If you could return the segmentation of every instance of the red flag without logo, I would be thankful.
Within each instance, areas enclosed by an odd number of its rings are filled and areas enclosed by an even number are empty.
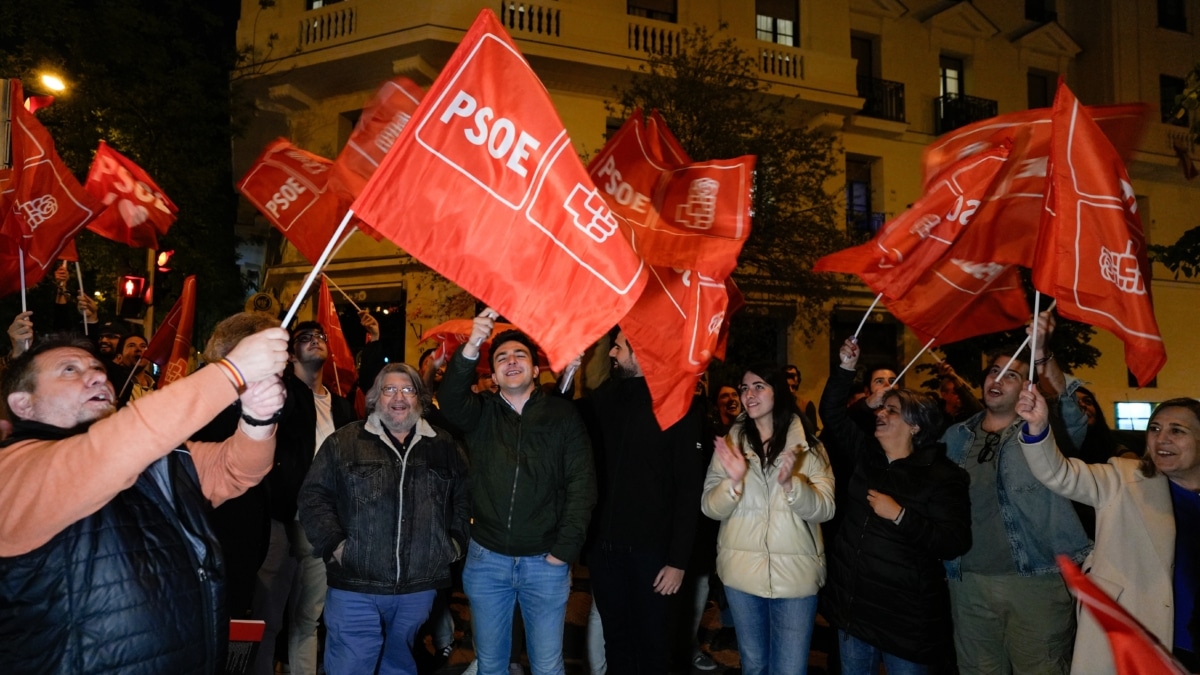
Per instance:
[[[325,386],[334,388],[341,397],[348,397],[357,380],[358,375],[352,352],[345,338],[337,311],[331,296],[326,278],[322,276],[318,294],[317,322],[321,324],[327,337],[328,358],[324,364],[322,380]]]
[[[153,336],[141,358],[159,365],[162,370],[157,383],[157,388],[162,388],[187,375],[191,356],[196,297],[196,288],[195,275],[189,275],[184,282],[181,295]]]

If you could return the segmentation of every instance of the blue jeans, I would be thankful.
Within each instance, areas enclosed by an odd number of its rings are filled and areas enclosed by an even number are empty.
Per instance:
[[[325,659],[325,670],[328,675],[356,675],[364,673],[377,673],[381,675],[417,675],[417,668],[411,651],[416,632],[428,617],[436,592],[432,590],[396,595],[374,595],[329,588],[324,609],[327,632]]]
[[[807,671],[811,639],[817,610],[817,596],[768,599],[745,593],[726,585],[725,589],[737,635],[743,675],[804,675]]]
[[[881,660],[886,667],[887,675],[926,675],[929,670],[927,665],[912,662],[882,651],[840,629],[838,635],[842,675],[878,675]]]
[[[548,563],[545,554],[520,557],[506,556],[489,550],[471,540],[463,576],[463,586],[470,603],[479,675],[507,675],[511,645],[511,629],[514,604],[519,603],[526,629],[526,646],[533,675],[565,675],[562,646],[567,603],[570,591],[569,565]]]

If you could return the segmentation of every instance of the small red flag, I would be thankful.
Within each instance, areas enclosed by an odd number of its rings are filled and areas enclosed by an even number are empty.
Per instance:
[[[0,203],[12,205],[3,214],[0,233],[9,240],[1,247],[0,296],[20,289],[16,250],[19,246],[25,257],[26,286],[36,284],[54,263],[63,246],[101,210],[101,205],[87,193],[58,156],[51,136],[38,120],[21,105],[13,105],[11,111],[11,150],[13,167],[1,189]],[[10,80],[12,102],[22,101],[23,94],[18,80]]]
[[[640,109],[635,111],[588,167],[589,174],[598,186],[637,252],[650,265],[689,269],[720,280],[728,277],[736,267],[738,255],[750,233],[752,202],[752,183],[755,159],[751,156],[695,163],[678,158],[682,150],[656,114],[645,125]]]
[[[697,380],[706,369],[717,351],[729,304],[729,293],[725,283],[692,271],[682,271],[667,267],[651,267],[651,278],[638,301],[619,324],[636,354],[652,397],[654,413],[661,429],[666,429],[683,417],[691,406]]]
[[[1119,154],[1064,83],[1060,83],[1054,106],[1052,150],[1049,169],[1051,188],[1033,267],[1035,287],[1058,300],[1058,311],[1062,316],[1109,330],[1124,342],[1127,366],[1143,387],[1152,380],[1166,362],[1166,352],[1154,314],[1150,287],[1151,271],[1147,257],[1145,238],[1131,181]]]
[[[313,264],[318,260],[346,213],[346,204],[328,185],[333,163],[329,160],[300,149],[287,140],[280,137],[269,144],[238,184],[238,189],[259,211],[275,227]]]
[[[1080,603],[1105,632],[1110,646],[1117,675],[1187,675],[1188,671],[1175,659],[1164,645],[1126,610],[1093,583],[1067,556],[1059,555],[1057,561],[1065,582]]]
[[[336,189],[342,190],[352,199],[359,195],[415,112],[424,94],[417,84],[405,77],[398,77],[384,83],[364,109],[346,144],[333,164],[332,180]]]
[[[901,215],[887,222],[872,241],[822,257],[812,269],[819,272],[839,272],[857,274],[872,290],[894,299],[903,297],[972,223],[977,211],[995,188],[995,180],[1005,165],[1009,153],[1010,143],[1002,143],[987,151],[964,158],[945,171],[931,185],[920,199]]]
[[[339,317],[331,296],[326,278],[322,276],[318,294],[317,321],[323,327],[327,337],[328,358],[323,367],[323,384],[330,386],[342,397],[348,397],[358,378],[353,354],[344,336]]]
[[[102,140],[94,158],[85,186],[87,192],[107,206],[88,226],[89,231],[132,247],[158,249],[158,235],[165,235],[177,217],[178,209],[143,169],[108,145]]]
[[[562,369],[628,312],[646,283],[643,263],[618,231],[618,222],[582,166],[545,90],[494,14],[486,9],[481,12],[399,138],[352,208],[369,226],[518,325],[543,347],[555,369]]]
[[[142,358],[159,366],[162,370],[156,387],[160,389],[187,375],[190,360],[193,351],[192,344],[196,297],[196,288],[195,275],[190,275],[185,278],[181,295],[149,342]]]

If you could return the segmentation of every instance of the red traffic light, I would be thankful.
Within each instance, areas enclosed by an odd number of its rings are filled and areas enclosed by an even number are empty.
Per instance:
[[[176,252],[173,250],[159,252],[156,260],[157,272],[166,273],[171,271],[169,266],[170,260]]]
[[[124,275],[118,282],[117,313],[121,318],[135,318],[139,316],[145,305],[144,293],[146,289],[146,278],[138,276]]]
[[[144,277],[126,275],[121,278],[119,289],[120,296],[123,298],[141,298],[145,285],[146,281]]]

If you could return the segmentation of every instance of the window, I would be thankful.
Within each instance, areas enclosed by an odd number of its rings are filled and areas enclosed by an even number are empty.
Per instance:
[[[851,57],[856,60],[856,76],[860,78],[865,77],[874,77],[876,73],[874,54],[874,40],[869,37],[859,36],[851,36]]]
[[[847,155],[846,160],[846,211],[848,228],[852,231],[865,232],[873,234],[882,226],[882,215],[872,213],[872,158]]]
[[[626,120],[621,118],[611,117],[607,117],[605,127],[605,142],[610,141],[622,127]]]
[[[630,15],[674,23],[677,19],[677,0],[627,0],[627,14]]]
[[[1186,127],[1188,123],[1187,114],[1177,117],[1174,113],[1176,101],[1183,93],[1186,82],[1181,78],[1165,75],[1160,75],[1160,101],[1161,119],[1163,123]]]
[[[797,0],[756,0],[756,34],[758,40],[790,46],[797,46],[798,6]]]
[[[1057,79],[1057,75],[1041,71],[1030,70],[1027,74],[1028,109],[1046,108],[1052,106]]]
[[[1115,406],[1116,428],[1120,430],[1136,430],[1145,431],[1154,405],[1149,402],[1116,402]]]
[[[940,95],[954,97],[962,94],[964,89],[963,78],[964,64],[962,59],[943,55],[939,58],[940,72]]]
[[[1025,5],[1025,16],[1026,20],[1042,23],[1055,20],[1057,19],[1054,0],[1026,0]]]
[[[1158,0],[1157,4],[1158,8],[1158,25],[1163,28],[1175,31],[1187,32],[1186,5],[1185,0]]]
[[[307,9],[312,10],[341,2],[344,0],[306,0]]]
[[[1136,377],[1131,371],[1127,369],[1127,385],[1131,388],[1137,388],[1139,385]],[[1157,375],[1148,382],[1144,388],[1148,389],[1153,388],[1157,388]]]

